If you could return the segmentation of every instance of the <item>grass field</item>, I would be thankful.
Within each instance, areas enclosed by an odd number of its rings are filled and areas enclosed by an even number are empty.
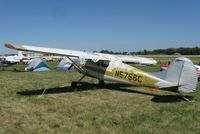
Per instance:
[[[190,95],[194,101],[190,103],[182,100],[177,94],[165,91],[152,92],[150,88],[128,86],[114,83],[107,83],[103,89],[99,89],[96,84],[97,80],[88,77],[83,80],[85,84],[77,88],[70,88],[70,82],[78,79],[82,75],[74,71],[67,72],[63,71],[37,72],[23,72],[24,65],[21,64],[5,68],[5,71],[0,71],[0,133],[22,134],[33,133],[46,133],[50,134],[61,133],[84,134],[92,134],[96,133],[101,134],[134,134],[136,133],[147,134],[151,133],[156,134],[164,133],[162,134],[187,134],[200,133],[200,84],[198,84],[198,90]],[[146,71],[154,71],[159,70],[159,64],[151,67],[139,67]],[[170,57],[159,57],[158,59],[162,63],[167,61]],[[200,57],[191,57],[196,63],[200,61]],[[12,72],[13,68],[17,68],[18,72]],[[55,63],[51,63],[52,69],[55,65]],[[45,93],[41,96],[44,89],[46,89]]]

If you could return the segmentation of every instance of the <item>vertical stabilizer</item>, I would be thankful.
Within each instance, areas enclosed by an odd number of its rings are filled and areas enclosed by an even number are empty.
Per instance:
[[[166,73],[166,75],[165,80],[166,80],[178,86],[178,90],[179,92],[183,92],[187,93],[192,92],[195,90],[196,90],[197,82],[197,74],[194,66],[192,62],[187,58],[177,58],[170,66]]]

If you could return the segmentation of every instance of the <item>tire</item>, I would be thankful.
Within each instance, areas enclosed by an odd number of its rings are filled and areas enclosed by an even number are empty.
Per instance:
[[[104,87],[104,81],[103,80],[99,80],[99,86],[100,88]]]
[[[77,87],[77,82],[71,82],[71,87]]]

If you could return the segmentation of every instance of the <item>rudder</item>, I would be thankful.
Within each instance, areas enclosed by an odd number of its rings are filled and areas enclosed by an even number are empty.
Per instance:
[[[166,80],[178,86],[178,91],[181,92],[188,93],[192,92],[197,89],[196,88],[198,80],[197,78],[197,74],[194,66],[190,59],[181,57],[182,58],[177,58],[170,66],[167,71],[165,79]]]

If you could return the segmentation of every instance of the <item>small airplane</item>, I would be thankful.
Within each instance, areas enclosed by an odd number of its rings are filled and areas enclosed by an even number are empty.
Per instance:
[[[197,84],[197,76],[195,68],[193,64],[190,59],[186,58],[177,58],[170,66],[168,70],[164,73],[162,72],[148,73],[138,69],[123,62],[123,58],[121,58],[116,55],[97,53],[85,52],[81,51],[69,50],[50,48],[40,47],[21,45],[20,46],[16,45],[9,44],[5,44],[5,47],[16,50],[25,51],[44,53],[47,53],[57,55],[66,56],[73,64],[78,71],[84,75],[76,82],[72,82],[71,85],[72,87],[76,87],[85,76],[89,76],[95,78],[99,80],[99,85],[103,87],[105,79],[106,80],[125,84],[143,86],[158,89],[163,89],[176,92],[181,94],[182,93],[190,93],[196,90]],[[70,57],[78,57],[74,59]],[[184,99],[188,100],[187,98]]]
[[[8,63],[12,63],[10,64],[15,63],[19,63],[22,59],[23,58],[22,51],[18,51],[18,55],[13,55],[5,56],[5,61]]]
[[[25,63],[29,63],[30,62],[30,58],[27,57],[23,55],[22,51],[18,51],[18,54],[17,55],[13,55],[5,56],[4,59],[5,57],[4,61],[5,63],[10,64],[14,64],[22,62]]]

